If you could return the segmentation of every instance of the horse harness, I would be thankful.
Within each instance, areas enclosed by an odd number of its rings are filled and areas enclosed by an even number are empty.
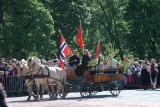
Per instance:
[[[37,73],[33,75],[33,78],[45,78],[45,77],[53,79],[53,80],[58,81],[62,83],[62,81],[58,79],[54,78],[50,76],[50,71],[48,67],[46,66],[45,65],[45,69],[47,69],[48,73],[48,75],[45,75],[42,69],[42,65],[38,70],[38,72],[35,72]],[[37,75],[38,73],[39,75]],[[39,73],[40,73],[41,74],[39,74]],[[47,80],[48,82],[48,79]]]

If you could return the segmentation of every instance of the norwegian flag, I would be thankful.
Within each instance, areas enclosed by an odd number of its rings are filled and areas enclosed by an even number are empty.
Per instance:
[[[59,65],[63,70],[64,68],[64,62],[66,57],[70,55],[70,49],[67,44],[65,40],[65,39],[61,33],[60,46],[60,60]]]

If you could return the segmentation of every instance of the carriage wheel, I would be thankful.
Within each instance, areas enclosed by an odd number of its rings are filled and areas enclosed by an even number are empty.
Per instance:
[[[95,87],[91,87],[90,90],[91,95],[96,95],[98,92]]]
[[[91,95],[96,95],[97,93],[97,91],[91,91]]]
[[[91,93],[87,88],[82,88],[80,91],[80,95],[84,98],[90,97]]]
[[[110,93],[114,96],[118,96],[119,95],[121,90],[120,91],[119,87],[114,87],[116,88],[110,89]]]

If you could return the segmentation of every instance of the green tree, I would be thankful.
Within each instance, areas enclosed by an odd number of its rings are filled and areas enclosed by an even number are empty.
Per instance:
[[[129,0],[128,5],[126,8],[125,18],[129,25],[130,34],[128,36],[127,41],[126,41],[130,49],[135,52],[137,56],[142,58],[147,57],[155,57],[159,55],[159,39],[160,39],[158,35],[159,35],[159,31],[158,30],[160,26],[159,26],[160,24],[158,20],[159,20],[160,16],[159,12],[160,10],[160,1],[158,0]]]
[[[34,52],[36,53],[37,52],[41,55],[45,57],[49,57],[53,52],[55,50],[54,48],[52,52],[51,46],[55,44],[53,44],[51,45],[50,41],[50,37],[54,32],[54,28],[53,19],[51,15],[50,16],[50,11],[47,9],[45,9],[44,5],[38,2],[36,1],[38,0],[10,0],[12,1],[7,1],[5,5],[8,7],[6,11],[8,19],[9,22],[6,22],[6,25],[3,30],[5,38],[6,38],[3,45],[3,50],[5,50],[4,54],[3,55],[7,57],[11,57],[9,56],[21,58],[23,57],[27,57],[29,53]]]

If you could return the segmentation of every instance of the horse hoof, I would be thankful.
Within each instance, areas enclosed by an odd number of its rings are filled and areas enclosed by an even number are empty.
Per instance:
[[[43,96],[40,96],[40,99],[43,99]]]
[[[30,95],[27,99],[27,101],[30,101],[30,97],[31,99]]]
[[[34,100],[37,101],[39,100],[37,95],[36,97],[35,95]]]

